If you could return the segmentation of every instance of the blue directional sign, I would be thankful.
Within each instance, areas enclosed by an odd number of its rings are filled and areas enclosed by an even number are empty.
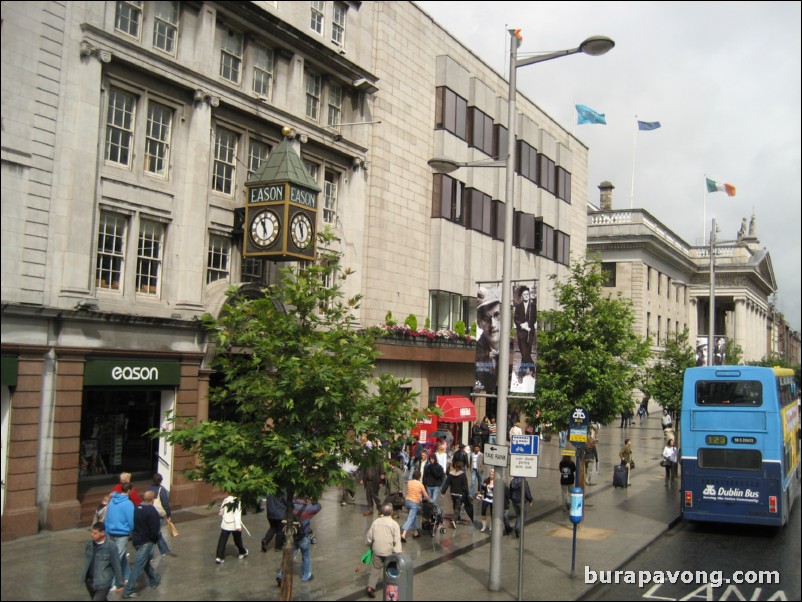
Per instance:
[[[539,455],[539,438],[534,435],[512,435],[511,438],[510,453],[514,455]]]

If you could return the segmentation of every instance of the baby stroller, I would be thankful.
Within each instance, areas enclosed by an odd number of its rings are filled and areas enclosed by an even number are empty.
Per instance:
[[[423,499],[421,508],[422,524],[422,529],[434,537],[439,528],[441,534],[445,533],[446,529],[443,525],[444,520],[442,510],[434,503],[424,500]]]

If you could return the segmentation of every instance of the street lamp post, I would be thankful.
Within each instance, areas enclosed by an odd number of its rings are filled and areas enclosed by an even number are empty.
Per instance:
[[[593,36],[583,41],[577,48],[547,53],[518,60],[517,52],[520,30],[510,29],[510,58],[508,104],[508,143],[507,156],[498,160],[493,160],[463,163],[440,157],[434,158],[428,162],[435,172],[449,173],[461,167],[506,167],[505,207],[501,299],[501,320],[498,365],[497,416],[497,430],[500,442],[507,442],[507,417],[509,382],[510,331],[512,321],[510,300],[514,206],[516,113],[516,68],[580,53],[596,56],[604,54],[614,47],[614,41],[604,36]],[[495,489],[492,519],[490,569],[488,588],[492,591],[501,591],[502,544],[505,495],[505,467],[496,467],[497,482],[503,485]]]

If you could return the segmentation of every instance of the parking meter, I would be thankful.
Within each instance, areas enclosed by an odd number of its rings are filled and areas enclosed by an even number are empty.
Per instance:
[[[569,518],[572,523],[579,524],[583,520],[584,504],[584,491],[579,487],[573,487],[570,491],[570,503]]]
[[[413,577],[414,569],[412,561],[410,557],[403,553],[394,553],[386,558],[384,565],[384,579],[383,600],[388,601],[409,601],[413,600]]]

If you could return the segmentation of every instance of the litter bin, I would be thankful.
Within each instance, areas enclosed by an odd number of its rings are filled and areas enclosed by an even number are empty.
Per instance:
[[[409,601],[413,600],[413,574],[414,570],[413,563],[410,557],[403,553],[397,553],[387,557],[384,564],[384,579],[383,600],[388,601]]]

